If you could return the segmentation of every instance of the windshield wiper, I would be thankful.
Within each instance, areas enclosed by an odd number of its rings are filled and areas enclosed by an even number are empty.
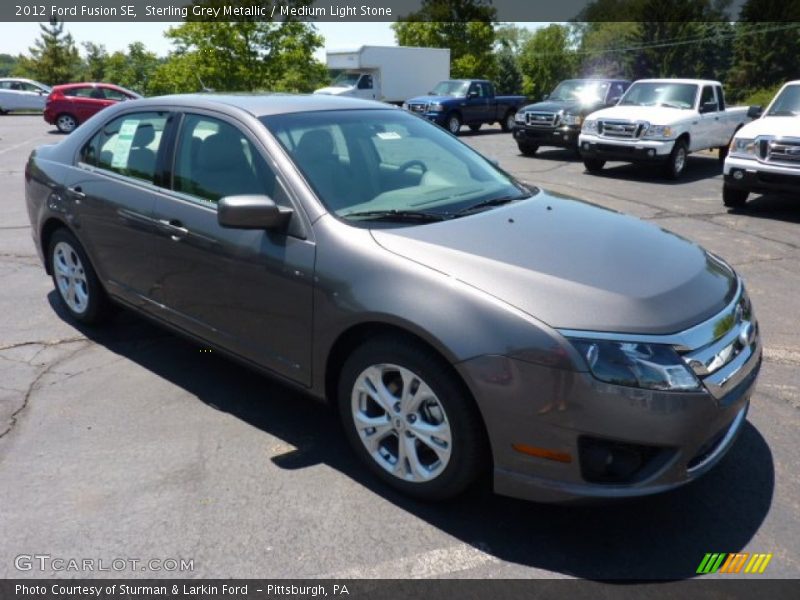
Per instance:
[[[527,194],[519,196],[505,196],[482,201],[459,210],[452,214],[456,216],[462,216],[483,209],[503,205],[515,201],[530,198],[532,194]]]
[[[391,209],[393,210],[380,210],[358,211],[346,213],[339,216],[346,217],[358,217],[368,219],[378,220],[382,219],[386,220],[409,221],[423,221],[428,222],[445,220],[446,216],[441,214],[422,211]]]

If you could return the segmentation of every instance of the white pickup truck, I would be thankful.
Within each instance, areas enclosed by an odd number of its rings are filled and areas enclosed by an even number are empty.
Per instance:
[[[634,82],[615,106],[594,112],[585,118],[579,140],[579,147],[586,169],[590,172],[599,172],[608,160],[650,163],[663,163],[664,175],[675,180],[685,171],[688,153],[718,147],[721,161],[725,157],[729,143],[737,130],[750,120],[747,107],[726,107],[722,86],[718,81],[686,79],[647,79]]]
[[[800,195],[800,80],[787,83],[783,86],[761,117],[739,130],[732,141],[724,166],[723,203],[730,207],[740,207],[745,204],[749,193],[781,192]],[[760,107],[754,107],[754,112],[760,112]]]

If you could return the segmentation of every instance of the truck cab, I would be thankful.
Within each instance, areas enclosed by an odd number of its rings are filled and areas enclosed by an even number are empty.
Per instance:
[[[353,97],[371,100],[376,100],[382,98],[380,82],[380,73],[376,70],[369,70],[365,71],[344,71],[337,76],[329,86],[316,90],[315,93],[332,95]]]
[[[787,82],[781,89],[764,112],[760,107],[751,107],[750,115],[760,117],[737,131],[732,141],[724,166],[723,203],[729,207],[743,207],[750,193],[786,193],[800,197],[800,80]]]

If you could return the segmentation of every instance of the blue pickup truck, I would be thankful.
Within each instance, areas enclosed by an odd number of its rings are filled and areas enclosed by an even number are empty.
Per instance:
[[[403,104],[404,108],[444,127],[456,136],[463,125],[467,125],[472,131],[476,131],[484,124],[500,123],[503,131],[508,132],[514,128],[514,117],[519,108],[527,102],[525,96],[496,96],[494,86],[489,80],[460,79],[443,81],[437,84],[428,95],[409,99]]]

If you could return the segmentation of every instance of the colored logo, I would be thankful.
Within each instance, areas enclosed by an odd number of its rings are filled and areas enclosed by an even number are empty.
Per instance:
[[[701,574],[721,573],[730,574],[738,573],[759,574],[764,573],[773,555],[772,553],[706,553],[703,559],[697,569],[696,573]]]

